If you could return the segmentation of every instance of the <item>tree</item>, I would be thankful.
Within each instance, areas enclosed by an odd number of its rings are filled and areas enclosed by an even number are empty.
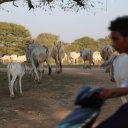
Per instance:
[[[48,33],[42,33],[38,35],[37,38],[33,39],[36,41],[34,42],[37,42],[46,46],[50,48],[54,45],[54,43],[58,42],[59,40],[59,36]]]
[[[72,9],[74,10],[75,8],[77,12],[78,11],[81,9],[87,9],[85,10],[92,8],[94,8],[96,4],[96,1],[98,4],[100,0],[35,0],[37,1],[33,0],[25,0],[21,1],[21,0],[19,1],[22,2],[28,5],[29,10],[33,8],[33,9],[35,8],[39,8],[39,7],[44,9],[45,7],[49,7],[49,9],[55,8],[55,6],[57,6],[61,7],[61,9],[65,10]],[[19,0],[0,0],[0,4],[2,4],[8,2],[12,2],[14,6],[18,7],[18,4]]]
[[[65,46],[65,50],[66,52],[77,51],[78,52],[83,49],[90,49],[94,51],[100,51],[101,47],[103,47],[105,45],[109,45],[111,43],[111,39],[110,39],[109,35],[103,38],[97,39],[99,40],[94,40],[93,38],[89,37],[84,37],[77,39],[70,44],[69,43],[66,45]]]
[[[24,52],[24,50],[26,46],[26,42],[30,40],[31,39],[31,35],[29,31],[24,27],[20,25],[14,24],[12,23],[0,22],[0,29],[1,27],[0,32],[0,49],[1,53],[6,54],[23,54]]]

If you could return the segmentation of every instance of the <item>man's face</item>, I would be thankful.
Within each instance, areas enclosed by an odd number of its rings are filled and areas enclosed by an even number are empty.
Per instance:
[[[120,53],[128,53],[128,36],[125,37],[123,36],[122,35],[120,32],[116,31],[112,31],[111,33],[112,45],[113,48]]]

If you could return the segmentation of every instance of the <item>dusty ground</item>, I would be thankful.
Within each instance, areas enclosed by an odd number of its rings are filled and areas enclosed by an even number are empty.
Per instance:
[[[23,97],[19,95],[19,91],[16,95],[15,99],[11,100],[9,96],[9,92],[7,84],[7,76],[6,72],[4,73],[3,74],[3,69],[0,73],[0,128],[55,128],[58,123],[75,107],[74,104],[74,100],[80,88],[84,86],[86,83],[90,84],[94,87],[113,87],[114,83],[110,82],[109,79],[108,74],[104,73],[104,70],[99,68],[88,69],[84,69],[81,67],[75,67],[71,68],[64,68],[62,74],[56,74],[54,68],[52,73],[53,81],[49,82],[45,71],[43,78],[42,83],[38,85],[27,75],[24,76],[22,81],[23,87],[23,93],[24,93]],[[99,122],[105,119],[109,116],[122,104],[120,98],[116,99],[108,100],[104,105],[101,113],[98,119],[98,123]]]

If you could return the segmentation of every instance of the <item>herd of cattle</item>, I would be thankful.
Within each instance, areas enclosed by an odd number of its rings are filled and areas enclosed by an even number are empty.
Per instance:
[[[9,84],[10,97],[14,99],[14,88],[16,92],[17,90],[17,85],[16,83],[18,77],[19,83],[20,94],[23,95],[22,90],[22,85],[21,81],[24,74],[27,73],[31,74],[32,78],[37,81],[40,82],[42,78],[42,75],[44,71],[44,63],[46,63],[48,68],[48,71],[49,79],[52,80],[51,76],[52,70],[50,62],[50,60],[51,56],[54,60],[56,65],[56,72],[61,74],[62,70],[62,64],[66,59],[69,63],[78,64],[78,58],[81,57],[83,61],[85,67],[85,61],[89,60],[89,66],[96,64],[100,62],[103,62],[102,67],[106,67],[106,70],[110,71],[109,72],[111,81],[115,81],[119,87],[119,84],[120,86],[122,82],[128,75],[128,69],[126,68],[128,61],[128,55],[124,54],[120,55],[113,50],[111,46],[107,45],[102,48],[100,52],[98,51],[93,52],[92,50],[81,50],[79,53],[75,52],[71,52],[67,54],[64,52],[64,48],[61,43],[60,43],[56,45],[55,43],[50,53],[48,47],[39,44],[34,42],[30,42],[26,47],[25,51],[25,55],[21,56],[14,55],[8,56],[10,55],[4,55],[4,56],[0,58],[0,60],[3,64],[7,64],[8,63],[7,67],[7,71]]]

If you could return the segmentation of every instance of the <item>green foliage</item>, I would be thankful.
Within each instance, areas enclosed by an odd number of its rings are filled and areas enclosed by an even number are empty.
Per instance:
[[[24,50],[26,46],[26,42],[31,39],[31,35],[29,31],[23,26],[15,24],[3,22],[0,22],[0,53],[5,54],[24,54]],[[66,43],[62,42],[63,45],[66,53],[73,51],[79,52],[80,50],[85,49],[90,49],[94,51],[98,50],[99,52],[103,45],[107,45],[111,43],[109,36],[104,37],[106,38],[101,38],[97,40],[94,39],[90,37],[83,37],[75,40],[74,42],[70,43]],[[49,33],[42,33],[38,35],[36,39],[35,37],[35,42],[42,44],[46,46],[51,49],[52,46],[59,41],[59,37],[58,35],[54,35]]]
[[[42,33],[40,34],[39,34],[35,40],[35,42],[37,42],[46,46],[50,48],[52,47],[54,43],[55,43],[59,40],[59,36],[47,33]]]
[[[11,23],[1,22],[0,23],[0,45],[3,45],[0,48],[0,52],[4,54],[24,54],[24,49],[26,46],[26,42],[31,39],[31,35],[29,31],[23,26]]]
[[[63,45],[66,53],[74,51],[78,52],[83,49],[90,49],[94,51],[100,51],[100,50],[103,45],[107,45],[111,43],[111,41],[109,37],[110,36],[105,36],[107,37],[96,40],[90,37],[83,37],[75,40],[74,42],[70,43],[66,43],[62,42]],[[50,34],[46,33],[43,33],[39,34],[35,40],[37,42],[41,44],[45,45],[50,48],[54,45],[54,43],[58,42],[59,38],[57,35]]]
[[[78,52],[83,49],[90,49],[94,51],[100,51],[100,50],[103,45],[107,45],[111,43],[111,41],[109,37],[110,36],[105,36],[107,37],[97,40],[92,39],[94,38],[88,37],[83,37],[76,40],[70,44],[67,44],[65,47],[65,51],[68,52],[74,51]]]
[[[61,44],[65,47],[67,44],[61,41],[60,42],[59,40],[59,36],[57,35],[52,34],[48,33],[42,33],[38,35],[38,36],[33,40],[38,43],[46,46],[50,49],[52,48],[54,44],[59,44],[61,42]]]
[[[97,41],[99,45],[99,47],[102,47],[104,45],[110,45],[111,44],[111,40],[109,36],[107,36],[104,38],[97,39],[99,40]]]

